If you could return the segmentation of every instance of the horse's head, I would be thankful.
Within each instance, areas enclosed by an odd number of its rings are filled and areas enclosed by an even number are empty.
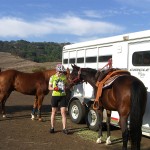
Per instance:
[[[73,86],[74,85],[81,83],[83,81],[83,77],[81,75],[81,68],[74,64],[75,65],[71,65],[73,69],[69,76],[70,82]]]
[[[84,82],[91,82],[89,83],[94,82],[96,81],[94,81],[95,79],[95,75],[97,71],[95,69],[89,68],[81,68],[74,64],[75,65],[71,65],[73,69],[70,75],[70,80],[75,84],[73,85],[78,84]]]
[[[74,83],[74,85],[85,82],[87,83],[88,82],[90,84],[94,87],[95,87],[95,84],[97,80],[96,80],[95,76],[97,72],[97,70],[90,68],[81,68],[76,65],[71,65],[73,69],[70,75],[70,79],[73,85]]]

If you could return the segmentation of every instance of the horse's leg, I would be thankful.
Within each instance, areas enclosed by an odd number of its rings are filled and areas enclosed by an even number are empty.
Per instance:
[[[2,112],[2,117],[5,118],[7,117],[6,112],[5,106],[6,100],[4,100],[1,102]]]
[[[122,133],[123,143],[123,145],[122,150],[127,150],[128,139],[129,137],[129,133],[127,125],[127,118],[129,117],[125,116],[127,117],[120,116],[120,121],[119,121]]]
[[[110,128],[110,123],[111,115],[111,111],[107,110],[106,109],[107,114],[107,118],[106,122],[107,128],[107,136],[106,145],[107,145],[111,144],[110,135],[111,137]]]
[[[6,101],[10,95],[12,93],[10,92],[6,94],[4,93],[3,95],[1,92],[0,96],[1,106],[2,110],[2,114],[3,118],[7,117],[6,112],[5,105]]]
[[[1,112],[3,117],[7,117],[5,116],[5,103],[4,103],[4,94],[0,91]],[[1,89],[0,89],[1,90]]]
[[[36,95],[35,97],[34,104],[33,105],[33,109],[31,115],[31,119],[34,120],[35,120],[35,113],[38,106],[38,100]]]
[[[99,129],[98,134],[98,138],[96,142],[96,143],[100,144],[102,141],[101,142],[102,135],[102,131],[103,117],[103,109],[102,108],[98,110],[100,116]]]
[[[38,107],[37,116],[39,121],[42,121],[41,114],[41,110],[42,104],[44,97],[44,95],[40,95],[42,96],[38,96]]]

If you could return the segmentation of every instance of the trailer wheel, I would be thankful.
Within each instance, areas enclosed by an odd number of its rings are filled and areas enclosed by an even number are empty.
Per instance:
[[[72,122],[79,124],[79,123],[83,123],[85,120],[86,109],[85,106],[81,104],[79,100],[73,100],[70,105],[69,108],[69,114]]]
[[[86,119],[87,126],[90,127],[88,128],[94,131],[98,131],[99,127],[99,125],[100,117],[98,111],[93,109],[90,109],[88,112]]]

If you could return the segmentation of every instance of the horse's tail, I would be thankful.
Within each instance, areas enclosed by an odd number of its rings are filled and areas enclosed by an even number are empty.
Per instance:
[[[132,85],[131,92],[131,103],[130,120],[130,131],[131,143],[131,147],[133,147],[133,149],[140,149],[140,145],[142,133],[141,125],[142,126],[143,117],[145,110],[147,98],[147,91],[144,85],[140,80],[136,79],[133,83]]]

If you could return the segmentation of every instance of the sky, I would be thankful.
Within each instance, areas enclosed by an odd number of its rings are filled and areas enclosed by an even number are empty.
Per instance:
[[[97,39],[107,37],[113,36],[146,30],[150,30],[150,0],[0,0],[0,41],[25,40],[31,42],[53,42],[62,43],[67,42],[74,43]]]

